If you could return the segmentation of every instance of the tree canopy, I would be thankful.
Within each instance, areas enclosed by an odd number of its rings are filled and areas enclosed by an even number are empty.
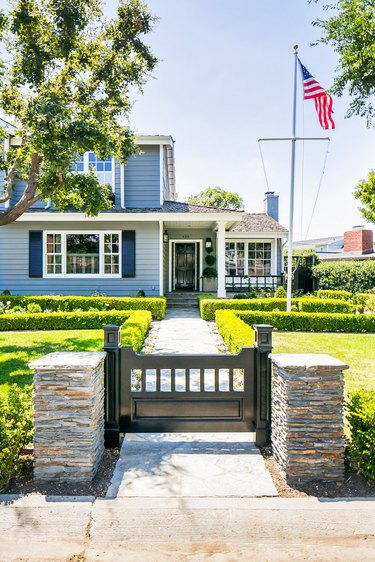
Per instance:
[[[360,208],[360,210],[364,218],[370,222],[375,223],[375,170],[370,170],[367,180],[362,180],[356,187],[354,192],[354,196],[361,201],[362,205]]]
[[[375,119],[375,0],[339,0],[324,7],[334,13],[326,20],[319,19],[313,23],[324,32],[319,42],[331,45],[339,56],[339,65],[331,92],[339,96],[347,89],[352,99],[350,103],[347,116],[358,115],[366,118],[368,127],[374,125]]]
[[[142,0],[120,0],[116,18],[108,22],[104,17],[101,0],[15,0],[8,12],[0,9],[0,43],[6,55],[0,62],[0,110],[15,124],[17,142],[0,157],[0,169],[6,172],[4,191],[0,196],[0,202],[9,201],[17,178],[27,182],[22,197],[13,207],[0,212],[0,225],[8,224],[16,219],[39,199],[52,200],[57,209],[62,210],[69,205],[82,209],[90,216],[110,207],[108,186],[101,185],[92,171],[85,174],[74,170],[75,161],[86,151],[93,151],[101,160],[113,156],[124,163],[136,150],[133,133],[123,126],[124,118],[128,117],[131,106],[129,89],[135,87],[141,91],[146,79],[157,63],[157,59],[143,40],[143,36],[152,30],[155,20]],[[1,137],[6,138],[6,131],[0,130]]]
[[[187,198],[187,202],[190,204],[201,205],[209,207],[213,207],[231,209],[243,209],[244,205],[243,200],[239,194],[229,191],[227,191],[219,187],[208,187],[197,195],[192,195]]]

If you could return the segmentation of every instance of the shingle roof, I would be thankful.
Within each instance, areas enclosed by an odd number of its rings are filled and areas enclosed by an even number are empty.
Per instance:
[[[230,229],[230,232],[269,232],[286,233],[289,231],[287,229],[268,215],[264,213],[246,213],[240,222]]]

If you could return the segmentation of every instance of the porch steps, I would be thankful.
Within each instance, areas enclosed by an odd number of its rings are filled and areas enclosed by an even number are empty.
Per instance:
[[[167,308],[197,308],[198,306],[197,302],[198,292],[186,292],[183,291],[179,292],[172,292],[166,293],[167,303]]]

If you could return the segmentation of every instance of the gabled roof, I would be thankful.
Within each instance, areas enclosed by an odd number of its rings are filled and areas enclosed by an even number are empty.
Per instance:
[[[238,233],[253,232],[271,232],[287,234],[288,230],[283,226],[271,217],[265,213],[245,213],[241,221],[233,227],[231,228],[230,232]]]

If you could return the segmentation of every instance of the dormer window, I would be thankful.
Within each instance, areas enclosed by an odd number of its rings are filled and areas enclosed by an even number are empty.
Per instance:
[[[74,168],[77,171],[86,173],[92,169],[97,177],[99,182],[103,184],[109,184],[113,192],[115,188],[115,162],[113,158],[109,158],[104,160],[100,160],[93,152],[88,152],[83,155],[77,162]]]

